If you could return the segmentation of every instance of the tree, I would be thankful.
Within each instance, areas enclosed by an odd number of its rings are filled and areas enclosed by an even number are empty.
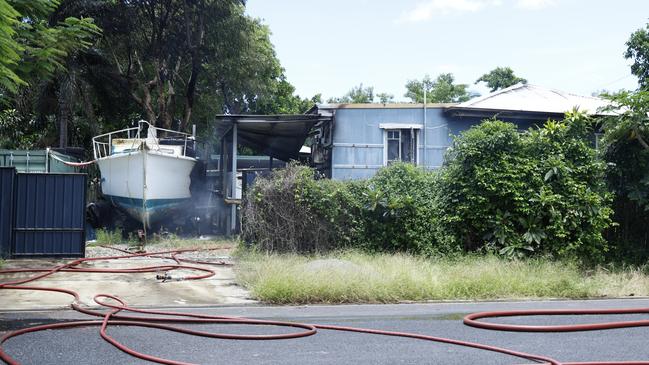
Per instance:
[[[394,102],[394,95],[387,93],[380,93],[376,95],[379,100],[379,102],[383,104],[390,103]]]
[[[454,76],[450,73],[442,73],[435,80],[431,80],[428,74],[421,80],[409,80],[405,86],[407,91],[404,96],[409,98],[416,103],[424,103],[424,89],[427,94],[426,101],[436,103],[446,103],[463,102],[469,100],[470,96],[469,92],[467,91],[468,85],[464,84],[454,84]]]
[[[527,80],[519,77],[515,76],[513,70],[509,67],[498,67],[481,76],[475,83],[476,85],[480,82],[485,82],[490,89],[491,92],[509,87],[518,83],[527,84]]]
[[[614,243],[612,253],[615,258],[640,264],[645,262],[649,256],[649,241],[646,228],[649,224],[649,116],[649,91],[640,90],[636,92],[625,91],[606,97],[612,101],[612,105],[604,109],[607,113],[603,125],[604,131],[603,146],[600,151],[603,160],[607,162],[607,181],[609,190],[614,194],[614,219],[618,224],[616,228],[609,230],[608,239]]]
[[[272,90],[269,94],[258,98],[250,111],[255,114],[300,114],[305,112],[315,104],[322,102],[321,98],[321,94],[317,94],[311,98],[302,98],[294,94],[295,89],[286,79],[283,74],[278,81],[272,83]]]
[[[92,18],[61,13],[59,0],[37,0],[28,2],[17,0],[0,0],[0,38],[3,45],[0,57],[0,76],[1,98],[6,106],[12,106],[4,116],[11,115],[11,120],[21,120],[25,133],[32,128],[43,137],[42,130],[48,130],[40,122],[34,121],[34,106],[44,93],[36,92],[39,88],[43,90],[54,80],[61,79],[61,85],[68,87],[73,84],[74,74],[68,72],[69,61],[76,53],[92,46],[94,39],[101,33]],[[59,146],[67,147],[68,126],[71,96],[67,89],[60,92],[60,113],[58,118],[60,134]],[[22,142],[9,140],[8,142],[21,144]]]
[[[631,34],[630,38],[626,43],[627,49],[624,54],[625,59],[632,59],[633,61],[631,68],[633,74],[638,77],[638,81],[641,89],[645,89],[649,88],[649,25],[648,23],[644,29],[640,29]]]
[[[69,17],[53,23],[48,21],[48,17],[59,5],[59,0],[34,0],[30,1],[14,0],[0,0],[0,86],[4,91],[1,96],[6,99],[7,93],[15,93],[20,86],[26,86],[31,78],[38,80],[49,77],[57,71],[65,68],[65,60],[68,55],[76,50],[88,48],[91,44],[91,38],[101,30],[93,24],[93,19]]]
[[[244,0],[215,1],[211,0],[197,0],[135,1],[119,0],[102,20],[106,35],[100,46],[108,56],[117,72],[127,85],[126,91],[130,98],[137,103],[145,118],[160,127],[184,130],[190,122],[196,124],[207,123],[216,113],[273,113],[296,112],[304,106],[304,100],[294,95],[294,88],[286,79],[270,39],[270,29],[258,20],[245,15]]]
[[[203,0],[191,1],[170,0],[164,1],[134,1],[120,0],[108,11],[101,24],[106,34],[101,46],[110,57],[119,73],[128,83],[129,95],[142,109],[147,119],[159,127],[170,128],[175,120],[180,120],[180,128],[184,129],[191,119],[198,96],[197,89],[207,65],[213,64],[213,60],[219,57],[226,59],[239,50],[249,32],[246,28],[248,19],[244,14],[242,3],[238,0],[216,1]],[[229,42],[231,49],[224,49],[224,44]]]
[[[363,87],[362,83],[354,87],[343,96],[331,98],[326,101],[329,103],[374,103],[374,87]]]

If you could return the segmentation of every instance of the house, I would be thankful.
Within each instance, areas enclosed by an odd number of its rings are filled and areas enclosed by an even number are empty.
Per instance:
[[[316,122],[311,133],[311,157],[313,165],[326,176],[333,179],[362,179],[371,177],[382,167],[394,161],[406,161],[432,169],[439,168],[443,163],[446,149],[451,145],[453,137],[486,119],[493,118],[513,123],[522,131],[536,125],[541,125],[549,119],[561,120],[566,112],[576,107],[591,114],[597,114],[599,108],[607,105],[607,101],[601,98],[581,96],[528,84],[519,84],[496,92],[458,104],[328,104],[314,106],[308,113],[329,118]]]
[[[238,208],[242,200],[242,193],[255,177],[273,166],[273,159],[284,161],[297,160],[308,150],[303,144],[310,145],[310,163],[326,177],[334,179],[362,179],[371,177],[382,167],[393,161],[407,161],[433,170],[443,165],[445,152],[452,143],[453,137],[486,119],[495,118],[516,124],[521,131],[536,125],[541,125],[548,119],[562,119],[565,112],[577,107],[593,114],[608,102],[600,98],[580,96],[533,85],[517,85],[459,104],[333,104],[317,105],[302,115],[216,115],[215,134],[220,140],[219,166],[214,176],[214,186],[208,189],[218,199],[204,198],[212,203],[212,220],[222,233],[231,234],[239,230]],[[268,162],[254,168],[246,168],[238,156],[238,146],[244,146],[270,157]]]

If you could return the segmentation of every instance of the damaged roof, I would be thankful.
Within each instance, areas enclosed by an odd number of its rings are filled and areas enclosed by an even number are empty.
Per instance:
[[[228,134],[232,128],[233,124],[237,123],[237,139],[239,144],[253,149],[266,155],[285,161],[293,159],[298,159],[300,151],[311,129],[315,123],[325,120],[331,120],[331,116],[323,116],[319,114],[301,114],[297,115],[217,115],[215,127],[217,135],[222,138]]]

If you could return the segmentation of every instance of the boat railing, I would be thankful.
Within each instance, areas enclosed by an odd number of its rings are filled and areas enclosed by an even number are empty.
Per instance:
[[[142,143],[153,144],[152,149],[160,151],[166,150],[160,146],[159,139],[159,133],[161,132],[167,137],[182,139],[183,145],[182,156],[186,156],[188,144],[194,136],[190,134],[162,128],[158,128],[145,121],[139,121],[138,126],[115,131],[95,136],[92,140],[94,157],[96,159],[107,157],[116,153],[125,153],[132,152],[138,149]],[[114,141],[120,139],[130,141],[131,145],[127,148],[118,152],[113,150]],[[155,138],[148,139],[143,127],[148,125],[148,130],[153,130]]]

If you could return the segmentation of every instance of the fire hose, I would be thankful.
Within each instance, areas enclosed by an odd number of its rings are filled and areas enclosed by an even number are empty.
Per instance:
[[[91,273],[150,273],[163,271],[184,270],[195,271],[196,275],[186,276],[182,280],[198,280],[207,278],[215,275],[215,271],[207,268],[187,265],[183,263],[227,265],[225,261],[213,262],[182,259],[179,255],[197,250],[186,249],[147,253],[132,254],[123,250],[124,255],[104,257],[78,259],[65,264],[49,268],[0,270],[0,274],[34,273],[35,275],[26,278],[0,283],[0,290],[28,290],[64,293],[73,297],[71,307],[76,311],[92,316],[102,318],[97,320],[83,320],[33,326],[9,332],[0,338],[0,359],[10,365],[17,365],[21,363],[12,357],[2,347],[9,339],[29,333],[47,330],[59,330],[78,327],[99,327],[99,334],[106,341],[118,349],[132,356],[145,360],[162,364],[183,365],[190,365],[190,363],[158,357],[136,351],[114,339],[108,332],[109,326],[129,326],[151,328],[210,338],[240,340],[274,340],[291,339],[315,335],[320,330],[340,331],[406,338],[443,343],[504,354],[538,363],[557,365],[649,365],[649,361],[633,361],[561,362],[546,356],[538,355],[477,343],[420,334],[341,326],[254,319],[240,317],[218,316],[179,312],[142,309],[130,307],[121,298],[108,294],[97,294],[94,298],[95,303],[107,310],[103,311],[94,310],[81,306],[79,294],[75,291],[63,288],[29,286],[25,285],[60,272]],[[628,309],[580,310],[530,310],[483,312],[468,315],[463,319],[466,325],[489,330],[528,332],[558,332],[600,330],[628,327],[649,326],[649,320],[551,326],[538,326],[516,325],[481,322],[479,319],[518,316],[561,315],[600,315],[649,313],[649,307]],[[200,331],[172,325],[173,324],[230,324],[284,327],[295,330],[289,333],[258,335],[248,335]],[[155,257],[174,260],[176,264],[143,267],[127,269],[109,269],[78,267],[82,264],[100,260],[116,260],[134,258],[143,256]],[[138,315],[123,315],[127,311]]]

